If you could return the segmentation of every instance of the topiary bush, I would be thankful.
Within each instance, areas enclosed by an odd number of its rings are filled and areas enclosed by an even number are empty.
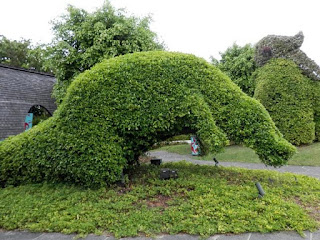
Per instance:
[[[285,140],[275,126],[268,113],[259,102],[243,93],[230,79],[219,70],[205,61],[192,55],[156,51],[150,52],[130,54],[104,61],[78,76],[71,84],[62,103],[52,117],[28,131],[4,141],[0,146],[0,180],[3,185],[45,181],[60,181],[76,183],[88,186],[101,185],[114,182],[119,179],[123,169],[137,160],[139,155],[151,148],[153,144],[179,134],[196,134],[200,140],[203,153],[220,151],[227,143],[229,139],[253,148],[266,165],[281,166],[294,154],[295,148]]]
[[[258,99],[265,107],[267,109],[276,125],[288,141],[296,145],[306,144],[311,143],[315,140],[319,140],[319,124],[320,102],[320,82],[311,80],[302,74],[300,69],[293,61],[284,59],[274,59],[258,70],[255,74],[256,88],[254,97]]]
[[[313,101],[314,109],[314,113],[315,131],[315,139],[316,141],[320,141],[320,82],[318,81],[312,81],[311,84],[311,89],[313,90],[314,96]]]

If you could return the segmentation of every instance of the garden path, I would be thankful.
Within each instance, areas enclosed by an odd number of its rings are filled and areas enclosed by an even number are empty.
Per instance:
[[[308,166],[297,166],[289,165],[278,168],[267,166],[261,163],[253,163],[233,162],[219,162],[219,166],[231,167],[229,166],[240,167],[250,169],[256,169],[273,170],[281,172],[289,172],[298,174],[302,174],[306,175],[320,179],[320,167]],[[195,164],[204,165],[215,165],[214,161],[199,160],[195,160],[191,155],[182,155],[174,153],[170,153],[165,151],[149,151],[150,156],[154,156],[154,157],[162,159],[163,162],[176,162],[184,160],[188,162],[191,162]]]

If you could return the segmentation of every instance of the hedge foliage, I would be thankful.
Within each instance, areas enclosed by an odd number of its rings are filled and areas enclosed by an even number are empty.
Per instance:
[[[204,153],[219,151],[226,145],[229,139],[253,148],[266,165],[281,166],[294,154],[295,148],[283,138],[263,106],[256,100],[247,96],[222,72],[204,60],[191,55],[156,51],[130,54],[106,60],[80,75],[74,80],[69,88],[66,96],[53,117],[45,121],[28,131],[4,141],[0,146],[0,181],[4,184],[18,184],[27,182],[56,181],[73,182],[88,186],[99,185],[113,182],[119,179],[122,169],[135,161],[139,155],[151,148],[152,144],[178,134],[194,133],[198,136]]]
[[[320,82],[312,80],[303,75],[300,69],[293,61],[284,59],[274,59],[261,68],[254,74],[256,79],[256,88],[254,97],[258,99],[265,107],[267,109],[276,125],[287,140],[296,145],[306,144],[311,143],[315,140],[319,140],[320,128]]]

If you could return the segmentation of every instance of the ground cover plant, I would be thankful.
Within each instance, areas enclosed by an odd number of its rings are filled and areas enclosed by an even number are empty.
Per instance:
[[[219,233],[267,232],[285,230],[294,230],[300,233],[304,230],[315,230],[319,227],[320,215],[320,181],[307,176],[290,174],[281,174],[273,171],[253,170],[194,165],[190,163],[181,162],[167,164],[160,167],[151,165],[143,165],[130,174],[125,187],[114,186],[92,190],[79,187],[59,184],[32,184],[0,189],[0,228],[9,230],[14,229],[51,232],[76,233],[83,235],[90,233],[102,234],[112,234],[118,237],[145,235],[149,236],[162,233],[175,234],[179,233],[198,234],[202,236],[207,236]],[[179,179],[159,180],[159,171],[161,167],[168,167],[177,170],[179,175]],[[255,184],[258,180],[267,194],[262,198],[258,198],[258,194]]]
[[[213,157],[216,157],[219,161],[224,162],[239,162],[260,163],[259,157],[257,155],[253,150],[244,146],[236,145],[232,145],[226,147],[223,152],[217,153],[210,153],[205,156],[192,156],[193,159],[200,160],[205,160],[212,161]],[[288,165],[313,166],[320,166],[320,143],[319,142],[308,145],[297,147],[297,153],[288,161]],[[191,150],[189,144],[177,144],[175,145],[169,145],[163,146],[159,148],[154,149],[153,151],[165,151],[178,154],[191,156]],[[152,156],[152,150],[149,155]]]
[[[255,150],[262,162],[268,165],[281,166],[294,154],[295,148],[283,138],[265,109],[258,101],[247,96],[222,72],[204,60],[191,55],[158,51],[129,54],[106,60],[80,75],[72,82],[62,103],[51,118],[39,124],[30,130],[0,143],[0,184],[5,185],[45,181],[70,182],[88,186],[104,185],[119,180],[123,169],[137,161],[139,156],[148,150],[156,143],[177,135],[190,133],[197,134],[203,153],[220,151],[227,143],[228,139],[245,145]]]

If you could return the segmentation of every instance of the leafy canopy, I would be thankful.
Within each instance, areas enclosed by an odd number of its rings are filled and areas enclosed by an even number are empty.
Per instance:
[[[232,81],[236,83],[242,90],[250,96],[253,96],[255,86],[253,81],[251,77],[252,73],[256,70],[256,65],[254,59],[254,48],[250,44],[246,44],[246,45],[242,47],[234,43],[233,46],[228,48],[225,52],[220,53],[222,59],[219,61],[211,57],[212,63],[216,66],[230,77]]]
[[[127,17],[123,10],[116,10],[107,0],[102,7],[93,13],[89,13],[85,10],[74,7],[70,5],[67,9],[68,13],[60,18],[53,22],[53,29],[55,36],[51,50],[52,65],[55,66],[55,74],[58,80],[53,93],[53,94],[59,104],[65,95],[66,90],[73,78],[102,60],[129,53],[154,50],[159,50],[165,48],[156,39],[156,34],[149,29],[150,18],[146,17],[141,19],[134,17]]]
[[[31,69],[44,72],[50,72],[51,70],[48,64],[48,56],[46,53],[46,49],[45,45],[32,45],[30,40],[21,39],[20,41],[7,39],[5,36],[0,36],[0,63],[11,66],[18,67],[26,68],[27,69]]]

